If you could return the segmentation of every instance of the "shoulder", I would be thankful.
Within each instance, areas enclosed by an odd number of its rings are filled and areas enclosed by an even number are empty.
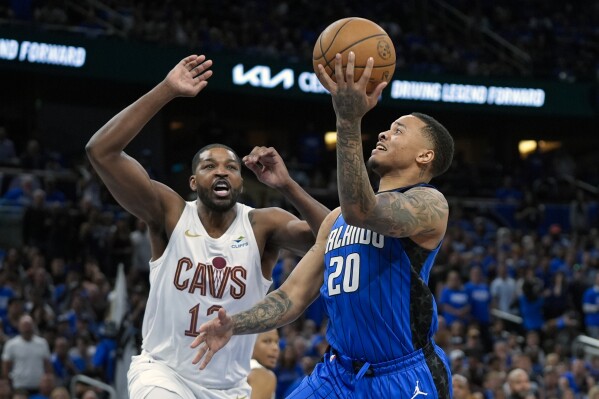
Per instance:
[[[276,376],[273,371],[263,367],[253,368],[250,372],[248,376],[248,383],[253,384],[257,383],[264,384],[270,383],[272,384],[276,384]]]
[[[281,208],[275,207],[269,207],[267,208],[253,208],[248,213],[248,218],[253,228],[262,227],[268,230],[274,230],[292,221],[299,219],[289,212]]]
[[[444,195],[437,189],[433,187],[427,186],[418,186],[410,189],[404,192],[404,196],[405,195],[411,198],[417,198],[425,200],[431,200],[435,203],[438,203],[447,205],[447,201]]]
[[[341,214],[341,208],[339,207],[333,210],[326,216],[321,225],[321,230],[326,229],[330,229]]]

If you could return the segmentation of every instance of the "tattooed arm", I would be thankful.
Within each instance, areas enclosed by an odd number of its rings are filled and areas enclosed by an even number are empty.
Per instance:
[[[324,252],[331,227],[334,221],[341,212],[337,209],[329,214],[323,222],[319,231],[316,242],[312,248],[301,260],[287,279],[280,288],[272,292],[263,300],[247,310],[231,316],[227,315],[225,309],[220,308],[217,318],[205,323],[200,326],[200,335],[191,343],[191,348],[198,348],[198,352],[192,361],[194,365],[202,361],[199,369],[204,369],[216,352],[226,345],[232,336],[264,332],[290,323],[299,317],[304,311],[318,296],[324,279],[323,264]]]
[[[337,121],[337,170],[339,199],[343,215],[347,223],[372,230],[385,235],[397,237],[412,237],[421,236],[426,238],[417,240],[426,247],[434,247],[445,232],[448,215],[447,201],[441,193],[431,188],[414,188],[404,193],[390,192],[375,195],[370,183],[364,161],[361,134],[361,122],[364,115],[376,106],[379,97],[386,84],[382,83],[370,94],[366,93],[366,89],[373,65],[372,57],[367,61],[367,65],[360,79],[354,83],[354,69],[355,55],[350,52],[345,73],[341,65],[341,57],[337,55],[335,63],[335,82],[330,78],[322,66],[319,66],[319,79],[331,93]]]

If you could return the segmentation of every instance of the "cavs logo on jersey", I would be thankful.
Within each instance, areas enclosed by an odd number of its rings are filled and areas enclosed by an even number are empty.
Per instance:
[[[232,243],[231,248],[235,249],[245,247],[249,245],[249,244],[245,238],[244,236],[240,235],[238,238],[233,240],[233,245]]]
[[[228,265],[226,259],[220,256],[217,256],[205,263],[200,262],[196,264],[186,256],[178,260],[174,277],[174,286],[181,291],[186,291],[191,294],[198,294],[202,296],[209,295],[220,300],[227,291],[233,298],[238,299],[244,296],[246,291],[246,285],[247,271],[243,266],[235,265]]]

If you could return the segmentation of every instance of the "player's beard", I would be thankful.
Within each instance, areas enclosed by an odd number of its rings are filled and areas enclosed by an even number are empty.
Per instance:
[[[223,213],[231,209],[237,202],[238,198],[241,193],[241,189],[235,189],[231,187],[230,190],[230,198],[221,200],[217,202],[214,199],[212,189],[201,189],[197,191],[198,198],[202,203],[207,208],[212,211],[217,212],[221,212]]]

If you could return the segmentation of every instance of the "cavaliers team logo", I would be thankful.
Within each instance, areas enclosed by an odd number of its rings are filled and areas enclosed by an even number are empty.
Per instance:
[[[223,298],[225,294],[230,295],[233,299],[238,299],[244,296],[246,291],[246,285],[247,271],[243,266],[230,264],[224,256],[216,256],[206,262],[193,262],[190,258],[186,257],[180,258],[177,264],[173,282],[175,287],[179,290],[203,296],[209,295],[214,298],[219,299]]]

